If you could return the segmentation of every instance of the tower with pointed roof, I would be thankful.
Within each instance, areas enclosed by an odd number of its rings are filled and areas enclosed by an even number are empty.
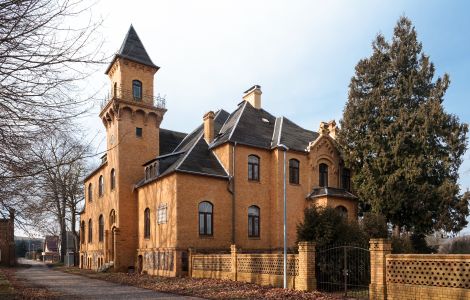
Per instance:
[[[142,164],[159,155],[159,140],[160,124],[166,111],[164,99],[154,97],[154,77],[159,67],[152,62],[133,26],[131,25],[119,50],[115,55],[105,72],[110,80],[111,90],[108,98],[102,107],[100,117],[106,129],[107,143],[107,152],[101,163],[107,165],[102,170],[103,179],[99,178],[93,189],[98,189],[98,196],[94,204],[98,206],[97,210],[106,212],[103,216],[104,222],[115,222],[105,234],[102,247],[107,249],[107,261],[112,261],[116,270],[123,269],[133,265],[137,240],[137,208],[133,186],[142,176]],[[104,193],[101,189],[110,189],[109,199],[99,199]],[[101,182],[107,183],[105,187],[100,187]],[[114,218],[110,217],[113,210]],[[105,210],[102,206],[108,206]]]

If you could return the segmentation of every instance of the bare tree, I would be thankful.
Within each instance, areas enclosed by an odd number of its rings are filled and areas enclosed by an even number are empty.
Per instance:
[[[29,178],[47,170],[38,168],[37,156],[32,153],[35,144],[44,137],[72,119],[88,110],[91,104],[91,95],[83,96],[84,92],[77,88],[77,83],[89,75],[93,70],[93,65],[104,62],[100,49],[102,42],[97,30],[101,22],[91,15],[91,5],[79,0],[0,0],[0,187],[0,213],[14,207],[18,212],[28,208],[24,204],[30,197],[31,189],[35,189],[34,178]]]
[[[75,251],[77,246],[78,234],[76,229],[77,215],[80,212],[84,197],[82,183],[84,177],[87,172],[85,158],[89,150],[89,145],[83,143],[81,139],[76,138],[71,132],[56,131],[35,146],[34,152],[40,167],[46,170],[36,176],[37,192],[36,196],[37,202],[37,206],[35,210],[31,212],[30,219],[41,219],[54,218],[59,228],[61,244],[61,261],[63,261],[66,254],[67,246],[67,230],[70,229],[73,233],[74,237]]]

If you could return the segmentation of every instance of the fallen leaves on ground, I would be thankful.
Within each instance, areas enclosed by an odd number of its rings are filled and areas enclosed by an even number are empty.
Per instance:
[[[82,275],[92,278],[104,280],[126,285],[130,285],[162,292],[213,299],[287,299],[300,300],[307,299],[324,300],[337,299],[330,296],[317,292],[305,292],[259,285],[255,284],[227,280],[207,279],[190,278],[186,277],[181,278],[177,277],[163,277],[122,273],[99,273],[94,271],[75,268],[68,268],[62,267],[57,269],[65,272]]]
[[[0,273],[2,273],[9,282],[13,289],[11,294],[11,298],[4,298],[7,299],[39,299],[52,300],[59,299],[60,295],[59,293],[51,291],[44,287],[35,285],[25,280],[16,277],[15,272],[20,268],[24,268],[28,266],[17,265],[17,267],[13,267],[9,268],[4,267],[0,268]]]

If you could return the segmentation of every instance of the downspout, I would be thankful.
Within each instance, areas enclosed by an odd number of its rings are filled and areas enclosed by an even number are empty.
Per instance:
[[[235,199],[236,195],[235,182],[235,165],[236,161],[235,156],[235,152],[237,144],[235,141],[232,147],[232,177],[231,175],[232,183],[232,239],[232,243],[234,246],[236,241],[235,236]]]

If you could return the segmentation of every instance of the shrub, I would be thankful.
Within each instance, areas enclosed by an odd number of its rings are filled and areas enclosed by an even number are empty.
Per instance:
[[[334,244],[349,244],[354,243],[359,244],[364,243],[368,243],[367,235],[363,232],[357,222],[350,222],[331,207],[322,207],[312,206],[304,210],[304,221],[297,226],[297,241],[314,241],[317,245],[317,247],[321,247]]]

